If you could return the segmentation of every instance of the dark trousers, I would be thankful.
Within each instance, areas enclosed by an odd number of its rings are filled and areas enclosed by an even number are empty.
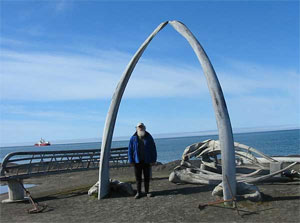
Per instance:
[[[144,176],[144,181],[145,193],[149,193],[149,189],[150,175],[151,165],[148,163],[140,162],[142,163],[135,163],[134,166],[136,180],[137,186],[137,192],[140,193],[141,193],[142,176],[142,172]]]

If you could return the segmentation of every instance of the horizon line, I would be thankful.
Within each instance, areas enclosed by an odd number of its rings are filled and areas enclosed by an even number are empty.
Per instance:
[[[152,135],[154,139],[173,138],[187,137],[202,136],[209,136],[218,135],[218,131],[217,129],[215,130],[208,130],[188,132],[184,132],[162,133],[153,133]],[[291,130],[295,130],[300,129],[300,126],[294,125],[284,125],[282,126],[257,127],[237,128],[233,129],[233,134],[248,133],[261,132],[276,131]],[[101,143],[102,141],[102,137],[98,138],[96,137],[92,137],[94,138],[76,139],[68,139],[54,140],[50,140],[54,143],[51,144],[60,144],[81,143],[93,143],[97,142]],[[26,146],[28,146],[34,145],[34,143],[36,142],[31,141],[31,142],[9,143],[3,143],[3,145],[0,144],[0,147]],[[127,141],[132,136],[115,136],[117,137],[113,137],[112,141]]]

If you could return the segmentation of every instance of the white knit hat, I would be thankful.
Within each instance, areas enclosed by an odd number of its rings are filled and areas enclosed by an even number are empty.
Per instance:
[[[137,124],[136,127],[137,128],[138,127],[142,127],[146,128],[146,125],[145,127],[144,123],[141,122]]]

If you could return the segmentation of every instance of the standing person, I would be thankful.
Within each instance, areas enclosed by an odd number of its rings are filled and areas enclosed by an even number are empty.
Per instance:
[[[153,196],[149,191],[150,177],[151,165],[155,163],[157,159],[157,155],[156,146],[153,138],[150,133],[146,131],[146,126],[142,123],[138,123],[136,127],[136,131],[134,135],[130,139],[128,151],[128,155],[129,163],[134,165],[134,169],[135,173],[137,188],[137,194],[135,195],[135,199],[139,199],[142,195],[141,192],[142,176],[142,172],[144,176],[144,182],[145,192],[148,198]]]

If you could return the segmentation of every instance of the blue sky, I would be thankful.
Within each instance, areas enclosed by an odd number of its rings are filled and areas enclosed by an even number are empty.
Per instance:
[[[299,1],[120,1],[70,1],[66,0],[48,1],[14,1],[2,0],[0,4],[1,10],[0,67],[0,109],[1,115],[0,144],[31,142],[43,137],[51,141],[77,139],[101,138],[106,116],[112,95],[122,73],[135,52],[151,32],[162,22],[168,20],[178,20],[187,25],[204,47],[216,71],[224,92],[233,128],[287,128],[300,126],[299,26]],[[153,134],[204,131],[217,129],[211,101],[204,76],[200,65],[190,46],[171,26],[167,26],[153,40],[145,52],[132,75],[121,103],[115,130],[115,136],[128,136],[132,134],[136,123],[142,121],[147,125],[147,129]]]

